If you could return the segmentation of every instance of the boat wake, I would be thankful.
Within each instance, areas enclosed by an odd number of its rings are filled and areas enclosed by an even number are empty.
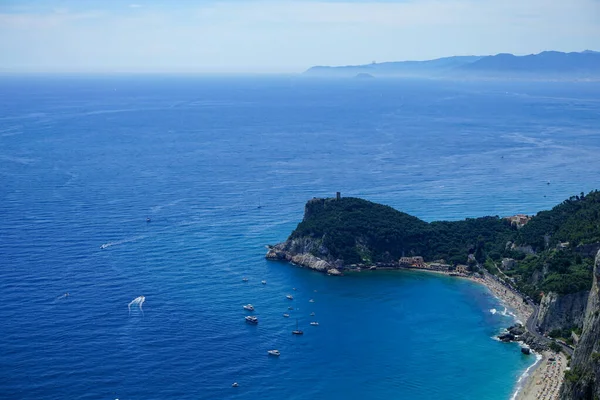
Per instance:
[[[186,200],[186,198],[183,198],[175,200],[163,205],[159,205],[151,207],[150,209],[152,213],[156,213],[162,210],[163,208],[172,207],[185,200]]]
[[[138,236],[131,238],[113,242],[109,242],[105,243],[100,246],[100,249],[106,249],[111,247],[136,241],[144,238],[146,236]]]
[[[54,302],[55,302],[67,299],[68,299],[70,295],[67,291],[67,293],[65,293],[55,298]]]
[[[143,307],[142,309],[143,304],[145,301],[145,296],[139,296],[132,300],[128,305],[129,314],[131,314],[131,306],[134,305],[132,306],[138,305],[139,308],[143,316]]]

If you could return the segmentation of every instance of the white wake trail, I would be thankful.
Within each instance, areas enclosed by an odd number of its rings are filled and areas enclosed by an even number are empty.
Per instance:
[[[128,305],[128,309],[130,314],[131,314],[131,306],[134,305],[138,305],[139,308],[143,316],[143,304],[145,301],[145,296],[139,296],[132,300]]]

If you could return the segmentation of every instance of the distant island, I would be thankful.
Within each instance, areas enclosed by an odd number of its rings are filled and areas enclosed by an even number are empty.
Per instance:
[[[456,56],[424,61],[407,61],[375,63],[361,65],[339,66],[314,66],[304,72],[304,76],[321,77],[356,77],[365,74],[375,77],[417,77],[462,78],[511,78],[534,79],[600,79],[600,52],[586,50],[582,52],[572,52],[568,53],[553,51],[547,51],[536,54],[521,56],[516,56],[512,54],[501,54],[485,56]]]
[[[374,76],[368,73],[363,73],[365,72],[361,73],[360,73],[355,76],[356,79],[373,79],[374,77]]]

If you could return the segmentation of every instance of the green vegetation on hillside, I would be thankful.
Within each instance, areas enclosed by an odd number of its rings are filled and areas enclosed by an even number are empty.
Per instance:
[[[444,259],[451,263],[466,263],[468,254],[472,254],[483,263],[487,253],[501,254],[506,242],[516,234],[516,228],[512,227],[508,221],[495,217],[486,217],[453,222],[439,222],[427,223],[417,218],[388,207],[356,198],[343,198],[339,200],[314,200],[308,203],[304,221],[300,223],[290,238],[309,237],[322,240],[332,257],[342,259],[346,264],[396,261],[402,256],[421,255],[427,260]]]
[[[562,242],[569,242],[571,247],[583,244],[600,242],[600,191],[594,191],[585,196],[583,192],[578,196],[574,196],[564,201],[549,211],[541,211],[527,224],[520,230],[516,241],[521,244],[529,244],[539,251],[549,247],[553,247]],[[547,244],[544,237],[548,237]]]
[[[290,239],[309,237],[318,242],[327,249],[330,260],[341,259],[346,265],[364,263],[393,262],[404,256],[422,255],[427,262],[442,259],[451,264],[478,264],[494,273],[500,273],[497,268],[504,257],[516,259],[516,267],[504,273],[524,291],[535,298],[539,298],[540,291],[552,291],[560,293],[570,293],[588,289],[591,285],[592,258],[581,255],[577,245],[600,242],[600,192],[595,191],[586,195],[574,196],[548,211],[541,211],[519,230],[507,220],[497,217],[485,217],[452,222],[440,221],[429,223],[389,207],[357,198],[325,199],[313,199],[307,203],[305,217],[291,235]],[[535,254],[527,254],[519,248],[531,246]]]

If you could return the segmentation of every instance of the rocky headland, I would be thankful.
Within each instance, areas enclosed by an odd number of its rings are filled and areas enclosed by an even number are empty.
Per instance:
[[[354,198],[313,198],[306,203],[303,219],[285,242],[269,246],[266,259],[286,262],[332,275],[342,275],[346,272],[379,269],[422,269],[468,278],[486,285],[524,323],[511,326],[498,337],[501,341],[520,341],[523,346],[545,356],[534,371],[528,385],[518,398],[554,398],[566,377],[561,399],[589,399],[600,398],[600,276],[600,247],[600,192],[595,191],[586,195],[574,196],[548,211],[543,211],[514,225],[510,218],[486,217],[456,221],[438,221],[429,223],[386,206]],[[564,357],[550,351],[549,346],[554,351],[563,350],[569,357],[575,347],[570,370]]]

